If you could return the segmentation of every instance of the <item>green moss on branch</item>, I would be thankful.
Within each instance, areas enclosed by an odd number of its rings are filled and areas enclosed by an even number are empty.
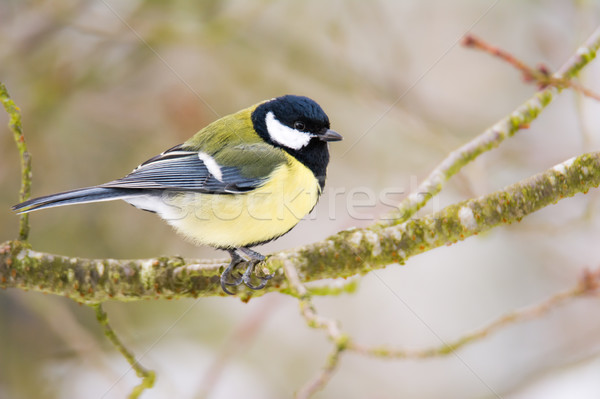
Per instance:
[[[399,205],[398,209],[387,218],[379,225],[387,226],[404,222],[410,218],[432,198],[442,190],[444,184],[461,169],[480,155],[498,146],[507,138],[512,136],[533,122],[537,117],[556,95],[564,89],[564,85],[554,86],[550,85],[530,98],[513,112],[472,140],[451,153],[438,165],[422,183],[417,190]],[[600,45],[600,28],[598,28],[567,62],[553,76],[559,80],[571,79],[584,67],[595,58]]]
[[[20,110],[11,98],[4,84],[0,82],[0,100],[9,116],[9,128],[12,132],[17,147],[21,158],[21,185],[19,198],[19,202],[23,202],[29,198],[31,194],[31,182],[32,178],[31,157],[28,151],[22,129]],[[29,230],[29,214],[22,214],[20,217],[19,240],[24,241],[28,240]]]
[[[578,193],[584,193],[600,184],[600,152],[582,155],[564,162],[546,171],[486,196],[457,203],[431,215],[386,227],[375,226],[368,228],[345,230],[320,242],[270,256],[265,263],[266,268],[277,273],[263,291],[240,291],[241,296],[245,299],[271,291],[290,292],[282,271],[283,261],[289,261],[297,270],[301,282],[365,274],[374,269],[382,268],[392,263],[403,263],[410,257],[432,249],[459,241],[502,224],[511,224],[542,208]],[[125,301],[158,298],[174,298],[223,295],[219,283],[219,275],[225,266],[224,262],[189,260],[176,257],[169,257],[141,260],[81,259],[36,252],[17,240],[0,244],[0,286],[20,288],[66,296],[81,302],[96,303],[112,299]]]

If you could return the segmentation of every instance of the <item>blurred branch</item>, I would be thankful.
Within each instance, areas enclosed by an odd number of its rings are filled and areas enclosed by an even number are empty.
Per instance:
[[[302,387],[296,395],[296,399],[307,399],[320,390],[328,383],[339,365],[340,355],[347,350],[363,355],[389,359],[421,359],[448,355],[465,346],[476,342],[503,328],[507,327],[518,322],[534,319],[564,304],[570,300],[587,295],[598,295],[600,291],[600,268],[595,271],[585,270],[577,284],[571,289],[561,292],[534,306],[513,311],[495,320],[486,326],[465,335],[452,342],[433,348],[418,350],[407,350],[390,348],[385,346],[369,347],[358,344],[346,333],[342,331],[338,321],[320,316],[312,303],[311,294],[301,282],[293,263],[285,261],[283,266],[286,277],[290,284],[293,294],[299,298],[301,312],[308,326],[324,330],[334,346],[323,369]]]
[[[556,294],[542,302],[533,306],[513,311],[500,317],[487,325],[463,336],[454,341],[439,347],[421,350],[401,350],[388,348],[384,346],[369,348],[350,342],[347,348],[360,354],[386,358],[427,358],[447,355],[467,345],[482,339],[501,329],[522,321],[532,320],[566,303],[570,300],[588,295],[598,295],[600,287],[600,268],[594,271],[585,270],[579,281],[573,288]]]
[[[27,149],[22,129],[20,110],[11,98],[4,84],[0,82],[0,98],[6,111],[9,116],[9,128],[12,132],[21,158],[21,186],[19,198],[21,202],[26,200],[30,197],[32,176],[31,165],[31,157]],[[134,388],[128,398],[135,399],[146,389],[153,387],[155,378],[154,372],[146,369],[138,363],[133,355],[121,342],[108,322],[108,317],[102,308],[100,303],[92,305],[95,309],[98,322],[103,326],[104,332],[107,337],[125,358],[135,371],[138,377],[142,378],[142,382]],[[20,223],[19,234],[20,246],[26,247],[30,228],[29,225],[29,218],[27,214],[22,214],[20,217]],[[5,280],[0,277],[0,281]]]
[[[333,374],[339,363],[340,356],[343,349],[338,346],[336,346],[329,355],[324,368],[311,380],[306,383],[295,395],[295,399],[307,399],[317,392],[323,389],[333,376]]]
[[[112,328],[109,323],[107,314],[103,309],[101,304],[90,305],[95,309],[97,320],[104,330],[105,335],[123,356],[134,370],[137,376],[142,379],[141,383],[134,388],[128,397],[130,399],[137,399],[143,392],[144,390],[154,387],[155,375],[154,371],[144,368],[135,358],[135,357],[120,340]],[[114,386],[118,380],[112,385]],[[113,387],[111,386],[109,390]]]
[[[340,355],[348,346],[350,337],[340,331],[339,324],[336,320],[325,318],[318,314],[311,300],[311,296],[309,292],[301,282],[297,271],[293,264],[288,261],[284,261],[283,266],[284,272],[294,295],[298,297],[302,316],[309,327],[326,330],[329,339],[334,342],[334,348],[328,357],[325,367],[311,380],[304,385],[296,394],[296,399],[307,399],[326,385],[332,377],[339,363]]]
[[[432,198],[440,192],[444,184],[461,169],[480,155],[496,147],[506,139],[529,125],[553,99],[555,95],[562,91],[564,85],[559,86],[549,86],[537,93],[514,111],[478,136],[451,153],[440,163],[408,198],[400,203],[399,207],[385,220],[379,222],[383,227],[404,222],[410,218]],[[565,81],[573,77],[584,67],[595,58],[600,45],[600,28],[598,28],[576,52],[552,77],[558,80]]]
[[[585,154],[566,161],[546,171],[486,196],[457,203],[432,214],[416,219],[409,219],[441,190],[445,182],[481,154],[494,148],[520,130],[527,127],[563,88],[586,90],[568,81],[595,57],[600,44],[599,28],[565,65],[553,76],[544,70],[534,70],[515,58],[472,37],[466,39],[467,43],[487,49],[515,65],[529,78],[547,86],[511,114],[448,156],[388,219],[366,228],[342,231],[320,242],[270,256],[258,272],[276,271],[276,276],[265,289],[257,292],[243,288],[237,293],[245,301],[271,291],[280,291],[298,297],[302,315],[309,326],[324,330],[334,345],[324,368],[298,392],[297,398],[308,398],[326,385],[339,365],[340,355],[347,350],[382,357],[424,357],[444,355],[514,322],[538,316],[568,299],[598,290],[600,273],[588,273],[576,289],[556,295],[538,306],[508,314],[487,326],[443,347],[414,352],[377,348],[366,348],[352,342],[349,336],[342,331],[337,321],[319,315],[303,282],[364,274],[392,263],[403,263],[410,257],[443,245],[451,244],[503,224],[515,222],[540,209],[580,192],[584,193],[600,184],[600,152]],[[103,301],[114,299],[123,301],[144,299],[225,295],[220,288],[219,277],[225,265],[219,261],[196,260],[168,257],[140,260],[84,259],[31,251],[26,242],[29,230],[27,215],[22,215],[18,241],[10,241],[0,244],[0,287],[12,287],[61,295],[92,305],[107,337],[123,355],[142,380],[129,396],[134,399],[154,384],[154,373],[140,365],[115,334],[101,305]],[[0,97],[10,117],[10,128],[14,135],[21,157],[22,177],[21,200],[28,198],[31,184],[31,164],[23,136],[19,111],[4,87],[0,83]]]
[[[594,99],[600,101],[600,95],[597,94],[577,83],[564,77],[560,76],[551,75],[548,69],[545,65],[541,65],[536,68],[530,67],[527,64],[503,49],[493,46],[481,39],[469,34],[464,37],[462,44],[466,47],[474,48],[488,53],[505,61],[513,66],[521,72],[525,82],[536,82],[541,90],[549,86],[553,86],[561,89],[570,88],[581,93],[586,96]]]
[[[31,182],[32,178],[31,161],[31,157],[28,151],[22,129],[20,110],[11,98],[4,84],[0,81],[0,99],[5,109],[9,116],[9,129],[11,130],[19,152],[21,161],[21,185],[19,198],[19,202],[23,202],[29,198],[31,193]],[[19,240],[23,241],[27,241],[29,233],[29,216],[26,214],[19,215],[20,220],[19,235]]]
[[[488,230],[500,224],[511,224],[540,209],[581,192],[585,193],[600,184],[600,152],[594,152],[570,159],[544,172],[485,196],[451,205],[433,214],[386,227],[376,225],[366,228],[345,230],[322,241],[270,256],[261,267],[277,273],[269,285],[261,291],[240,290],[239,295],[243,300],[272,291],[290,292],[290,286],[282,272],[285,262],[291,262],[297,270],[302,282],[364,274],[392,263],[403,263],[410,257],[443,245],[447,245]],[[86,259],[56,255],[34,251],[19,241],[8,241],[0,245],[0,287],[14,287],[65,296],[81,302],[97,303],[111,299],[124,301],[145,299],[226,295],[220,290],[219,277],[226,263],[207,260],[188,260],[177,257],[165,257],[141,260]]]
[[[566,197],[599,185],[598,153],[585,154],[538,175],[482,198],[462,202],[420,219],[405,221],[434,195],[440,191],[444,182],[478,155],[494,147],[535,118],[561,88],[548,87],[486,132],[449,155],[391,217],[367,228],[343,231],[321,242],[271,256],[262,267],[278,273],[266,289],[259,292],[239,291],[242,300],[249,300],[251,296],[277,290],[287,292],[289,284],[285,281],[282,271],[283,261],[290,260],[298,270],[301,281],[306,281],[365,274],[371,269],[384,267],[391,263],[404,263],[410,256],[457,241],[500,224],[519,220],[526,215]],[[218,283],[224,264],[212,261],[199,261],[170,257],[141,260],[83,259],[37,252],[27,248],[23,241],[27,236],[28,225],[23,218],[20,241],[6,242],[0,246],[0,286],[27,289],[66,296],[81,302],[97,303],[111,299],[126,300],[223,295]],[[22,199],[29,195],[31,176],[29,159],[21,131],[18,110],[2,86],[2,101],[11,116],[11,125],[22,157],[23,173]],[[600,44],[599,28],[555,76],[570,78],[593,59]]]

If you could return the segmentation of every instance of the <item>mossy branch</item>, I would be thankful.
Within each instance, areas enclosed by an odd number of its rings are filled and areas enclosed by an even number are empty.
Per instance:
[[[19,199],[20,203],[26,200],[31,196],[31,182],[32,178],[31,157],[28,151],[22,129],[20,109],[11,98],[4,84],[0,82],[0,100],[9,116],[9,128],[13,134],[16,145],[20,155],[21,163],[21,185]],[[24,241],[28,240],[29,230],[29,214],[20,214],[19,240]]]
[[[337,322],[319,316],[311,302],[310,292],[303,286],[303,282],[364,274],[392,263],[403,263],[410,257],[437,247],[450,244],[503,224],[515,222],[542,208],[580,192],[584,193],[600,184],[600,152],[585,154],[561,163],[553,168],[489,195],[461,202],[419,219],[409,219],[442,189],[444,183],[471,161],[529,125],[563,88],[573,86],[567,82],[595,57],[600,44],[599,28],[565,65],[548,80],[548,86],[481,135],[450,154],[399,208],[393,217],[367,228],[343,231],[323,241],[269,257],[263,266],[263,272],[275,271],[276,275],[266,289],[256,292],[243,289],[238,293],[243,300],[272,291],[278,291],[299,297],[302,315],[310,326],[325,330],[335,345],[324,369],[299,392],[297,397],[309,397],[327,383],[338,365],[341,354],[348,349],[359,353],[383,357],[426,357],[446,354],[485,335],[509,322],[534,316],[565,300],[598,289],[598,274],[590,274],[589,284],[557,296],[538,308],[509,315],[485,328],[443,347],[432,350],[412,353],[384,348],[367,348],[357,345],[341,331]],[[225,265],[219,261],[199,261],[170,257],[141,260],[81,259],[32,251],[26,242],[29,230],[27,215],[21,215],[19,241],[10,241],[0,244],[0,287],[12,287],[61,295],[92,305],[107,336],[144,381],[134,389],[130,397],[136,397],[145,389],[153,386],[154,374],[141,366],[114,333],[100,304],[109,299],[126,301],[154,298],[173,298],[224,295],[220,288],[219,277]],[[19,109],[10,98],[4,86],[0,84],[0,98],[10,117],[10,125],[21,156],[22,180],[20,200],[29,198],[31,182],[31,162],[22,133]]]
[[[239,293],[244,300],[271,291],[293,292],[284,276],[282,265],[284,260],[290,260],[298,270],[301,282],[363,274],[374,268],[381,268],[391,263],[402,263],[411,256],[444,245],[457,241],[500,224],[519,220],[524,216],[561,199],[597,186],[599,181],[598,153],[586,154],[568,161],[552,169],[485,197],[456,204],[420,219],[407,220],[433,196],[439,193],[444,182],[480,154],[494,147],[536,118],[561,88],[548,87],[484,133],[451,154],[435,169],[414,194],[401,204],[395,216],[368,228],[343,231],[323,241],[269,257],[263,267],[278,273],[265,290],[254,292],[242,289]],[[126,300],[224,295],[219,286],[219,276],[224,266],[223,262],[190,260],[174,257],[167,257],[143,260],[83,259],[37,252],[30,249],[25,242],[28,230],[27,219],[22,219],[19,241],[4,242],[0,247],[0,287],[15,287],[66,296],[87,303],[97,303],[111,299]],[[31,177],[29,158],[22,135],[18,110],[1,85],[2,100],[11,118],[11,128],[22,156],[23,174],[21,198],[28,197]],[[600,45],[600,27],[590,37],[555,75],[563,79],[571,78],[594,58]]]
[[[272,291],[278,291],[294,294],[283,274],[283,262],[291,262],[297,270],[301,282],[365,274],[393,263],[404,263],[408,258],[440,246],[451,244],[499,225],[520,221],[524,217],[542,208],[578,193],[584,193],[600,184],[600,152],[593,152],[570,159],[546,171],[488,195],[454,204],[432,214],[388,227],[374,226],[366,228],[345,230],[320,242],[270,256],[262,267],[275,272],[275,276],[265,289],[257,292],[241,289],[240,294],[243,300]],[[125,301],[155,298],[173,298],[224,295],[220,288],[219,277],[226,262],[168,257],[138,260],[86,259],[56,255],[34,251],[19,241],[9,241],[0,245],[0,286],[20,288],[65,296],[81,302],[97,303],[112,299]]]
[[[481,154],[499,146],[502,142],[528,126],[558,94],[567,86],[566,82],[577,75],[577,73],[596,57],[597,52],[600,47],[600,28],[597,28],[586,41],[551,78],[561,84],[547,86],[521,105],[517,109],[473,139],[448,155],[429,175],[419,186],[416,191],[400,204],[398,208],[381,225],[385,226],[404,222],[410,218],[432,198],[440,192],[447,181],[466,165],[474,160]],[[465,41],[466,46],[470,43],[468,36]]]

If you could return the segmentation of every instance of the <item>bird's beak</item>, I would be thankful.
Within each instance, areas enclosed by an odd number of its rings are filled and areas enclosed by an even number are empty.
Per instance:
[[[343,138],[340,134],[330,129],[327,129],[323,134],[319,134],[318,137],[321,141],[329,142],[330,141],[341,141]]]

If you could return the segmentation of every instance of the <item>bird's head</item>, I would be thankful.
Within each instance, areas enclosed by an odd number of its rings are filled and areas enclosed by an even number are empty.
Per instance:
[[[257,133],[267,142],[291,152],[299,151],[317,145],[326,146],[326,142],[342,140],[342,136],[331,129],[329,119],[321,107],[314,101],[307,97],[292,95],[285,95],[259,104],[252,114],[252,122]]]

